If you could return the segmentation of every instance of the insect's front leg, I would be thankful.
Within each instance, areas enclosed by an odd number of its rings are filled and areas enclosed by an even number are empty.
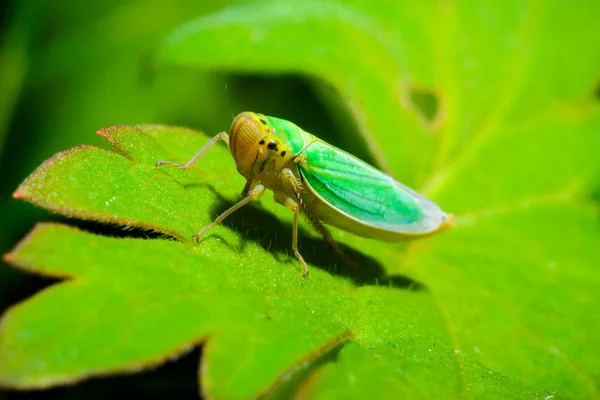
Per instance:
[[[194,239],[196,240],[210,229],[219,224],[227,217],[231,214],[245,205],[259,197],[263,193],[265,189],[264,185],[256,184],[252,189],[247,192],[246,197],[236,204],[224,212],[220,215],[209,225],[204,228],[194,235]]]
[[[204,153],[218,141],[220,140],[224,141],[229,148],[229,135],[225,132],[220,132],[206,143],[196,154],[183,165],[173,162],[164,160],[160,160],[156,163],[156,167],[163,165],[167,165],[174,166],[182,170],[186,170],[190,168]]]

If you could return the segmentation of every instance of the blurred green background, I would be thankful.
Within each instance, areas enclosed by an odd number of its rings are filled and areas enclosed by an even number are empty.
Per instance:
[[[327,87],[316,85],[299,76],[261,76],[189,69],[156,69],[152,63],[153,49],[161,38],[178,25],[226,6],[245,2],[222,0],[177,0],[166,2],[159,0],[111,0],[99,2],[80,2],[69,0],[46,1],[38,0],[12,1],[1,2],[0,82],[0,253],[7,253],[37,222],[62,219],[11,197],[17,186],[44,161],[60,151],[85,143],[108,147],[103,139],[94,134],[97,130],[110,125],[152,123],[187,126],[211,134],[228,129],[233,115],[245,110],[257,111],[290,119],[309,130],[332,132],[329,141],[348,148],[357,141],[340,141],[343,133],[358,138],[351,123],[341,123],[333,114],[346,112],[330,101],[330,107],[324,107],[324,102],[337,95]],[[144,376],[103,380],[50,391],[44,396],[60,398],[79,396],[102,398],[124,390],[161,397],[161,390],[197,398],[196,370],[198,351],[174,365],[168,365]],[[51,283],[50,280],[22,273],[0,261],[0,311]],[[369,161],[369,156],[362,146],[355,145],[353,152]],[[11,397],[38,397],[39,393],[12,393]],[[293,101],[286,101],[292,93]]]

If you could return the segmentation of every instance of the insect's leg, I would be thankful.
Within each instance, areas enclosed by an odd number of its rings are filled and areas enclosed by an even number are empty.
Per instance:
[[[298,222],[298,218],[300,210],[299,204],[295,201],[282,192],[276,192],[274,197],[275,201],[285,206],[294,212],[293,226],[292,237],[292,249],[294,254],[299,261],[302,265],[304,269],[302,276],[305,277],[309,274],[309,270],[307,264],[298,250],[297,240]]]
[[[242,198],[243,197],[247,196],[253,187],[254,184],[253,180],[248,179],[241,193]]]
[[[156,167],[163,165],[167,165],[174,166],[182,170],[186,170],[190,168],[208,149],[218,141],[220,140],[224,141],[229,147],[229,135],[225,132],[220,132],[206,143],[196,154],[183,165],[173,162],[164,160],[160,160],[156,163]]]
[[[317,232],[319,232],[327,243],[335,252],[342,261],[346,264],[355,267],[360,266],[356,262],[345,255],[339,246],[333,239],[331,234],[327,228],[316,218],[311,213],[308,209],[304,208],[304,212],[307,217]],[[297,197],[300,204],[302,204],[300,185],[290,169],[287,169],[282,172],[284,182],[290,185]]]
[[[254,187],[253,189],[248,192],[246,197],[236,204],[224,212],[220,215],[210,224],[204,228],[194,235],[194,239],[196,240],[210,229],[219,224],[227,217],[234,212],[258,197],[264,192],[265,188],[259,184]]]
[[[334,241],[332,236],[328,229],[317,219],[308,213],[307,215],[311,222],[314,228],[321,234],[323,238],[326,242],[334,251],[339,258],[347,265],[357,268],[360,266],[358,263],[346,256],[338,244]]]
[[[308,266],[302,256],[298,250],[297,239],[298,223],[298,219],[300,208],[297,203],[294,208],[293,230],[292,235],[292,249],[296,257],[302,265],[304,269],[302,276],[304,277],[308,276],[309,272]]]

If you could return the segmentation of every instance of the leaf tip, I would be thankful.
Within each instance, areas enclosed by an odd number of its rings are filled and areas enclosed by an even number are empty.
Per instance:
[[[113,125],[115,126],[111,126],[100,129],[96,131],[96,134],[106,139],[108,139],[111,133],[118,130],[125,128],[128,128],[128,126],[122,125]]]
[[[13,199],[17,199],[20,200],[24,198],[25,196],[23,192],[22,192],[19,187],[12,195]]]
[[[25,272],[41,276],[60,279],[70,279],[75,277],[72,273],[59,270],[48,269],[40,266],[36,257],[40,252],[45,250],[40,245],[48,242],[48,238],[55,236],[60,230],[79,231],[79,229],[55,222],[38,222],[12,249],[11,251],[2,255],[3,261],[17,269]]]
[[[5,253],[2,255],[2,259],[5,263],[9,264],[13,264],[14,262],[14,258],[11,252],[7,252],[9,253]]]
[[[44,232],[45,230],[63,226],[62,224],[51,222],[39,222],[17,243],[11,251],[2,255],[2,259],[7,263],[13,265],[19,266],[19,259],[18,255],[32,240],[32,238]]]

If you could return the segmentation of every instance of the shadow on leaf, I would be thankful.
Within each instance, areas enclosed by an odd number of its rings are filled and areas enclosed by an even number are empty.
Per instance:
[[[347,266],[335,252],[323,239],[311,237],[308,231],[299,226],[298,238],[299,250],[307,263],[334,275],[350,279],[356,286],[367,286],[372,285],[387,286],[411,290],[425,290],[423,285],[407,277],[398,275],[387,276],[381,263],[371,257],[343,244],[339,244],[345,256],[358,263],[360,267]],[[292,225],[281,221],[271,213],[260,208],[258,204],[252,203],[237,210],[225,219],[221,225],[240,232],[243,238],[241,244],[236,250],[242,252],[249,240],[257,243],[267,251],[287,255],[284,257],[276,256],[279,262],[300,268],[298,261],[293,255],[291,248]],[[212,208],[209,215],[213,219],[237,203],[224,198],[210,186],[205,186],[214,193],[218,200]],[[212,233],[208,232],[200,241],[206,240]],[[221,238],[225,244],[232,246],[225,239]]]

